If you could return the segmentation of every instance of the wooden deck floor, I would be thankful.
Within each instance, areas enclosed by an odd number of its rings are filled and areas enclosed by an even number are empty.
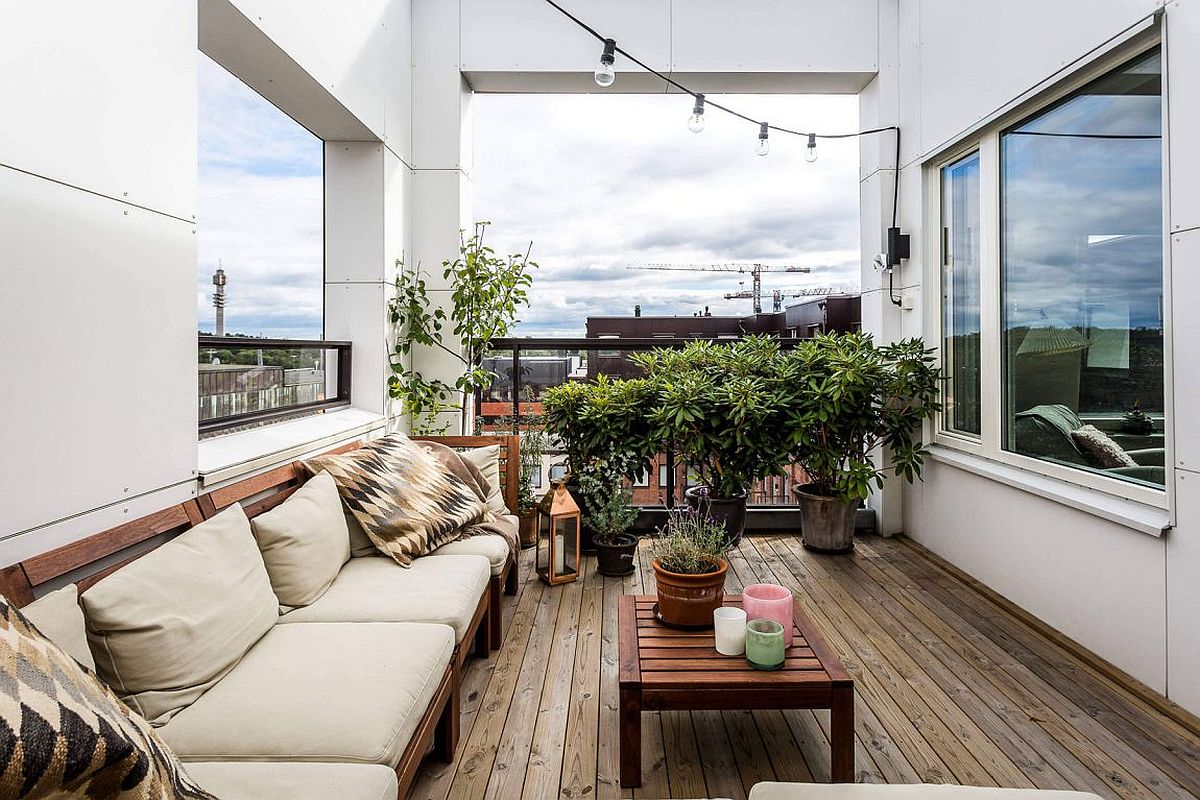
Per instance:
[[[972,785],[1084,789],[1112,798],[1200,797],[1200,736],[1156,709],[1145,689],[1010,612],[907,542],[871,537],[860,539],[854,555],[834,557],[808,554],[791,535],[748,537],[732,556],[728,590],[763,580],[791,587],[856,679],[856,763],[859,782],[951,782]],[[828,712],[655,712],[644,716],[644,785],[633,794],[618,783],[616,608],[619,594],[655,591],[644,551],[640,571],[625,580],[599,577],[589,559],[583,579],[563,587],[546,588],[533,576],[526,550],[519,596],[506,599],[504,648],[487,661],[469,661],[463,693],[463,736],[454,764],[426,762],[412,798],[742,797],[760,780],[826,781],[828,777]]]

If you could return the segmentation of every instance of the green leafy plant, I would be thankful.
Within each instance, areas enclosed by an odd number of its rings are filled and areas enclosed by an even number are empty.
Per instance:
[[[390,396],[401,400],[412,430],[419,433],[445,432],[449,423],[437,424],[438,415],[449,410],[461,412],[461,431],[467,431],[466,400],[477,391],[488,389],[497,376],[483,367],[483,359],[495,339],[510,336],[520,309],[529,304],[528,293],[537,264],[530,259],[532,242],[525,252],[500,256],[484,241],[489,222],[477,222],[469,238],[462,230],[458,257],[442,262],[443,276],[451,285],[451,307],[449,313],[432,303],[420,263],[410,273],[399,260],[394,296],[389,304],[389,314],[396,333],[391,361]],[[462,371],[451,384],[439,379],[428,379],[412,368],[410,356],[415,346],[440,349],[462,364]],[[447,344],[444,328],[449,322],[452,341]]]
[[[1133,406],[1123,414],[1121,428],[1123,432],[1135,435],[1148,435],[1154,432],[1154,422],[1152,417],[1140,408],[1140,401],[1135,401]]]
[[[632,490],[624,485],[621,474],[611,469],[603,461],[594,461],[584,468],[578,476],[580,490],[585,498],[589,510],[588,519],[589,527],[595,532],[597,540],[610,540],[628,531],[636,521],[639,511],[631,505],[633,496]]]
[[[791,408],[794,397],[793,387],[799,378],[794,361],[781,352],[778,341],[770,337],[751,337],[729,345],[695,341],[680,349],[659,349],[631,357],[643,370],[656,395],[647,416],[654,442],[669,444],[689,465],[714,498],[731,498],[743,495],[754,481],[770,475],[782,475],[796,434]]]
[[[540,473],[548,438],[545,432],[539,429],[532,428],[521,432],[520,437],[519,461],[520,467],[518,505],[518,514],[523,516],[533,511],[536,507],[538,499],[535,494],[533,485],[534,477]]]
[[[556,438],[566,455],[569,474],[579,476],[593,464],[601,464],[612,474],[632,481],[648,469],[650,458],[660,450],[644,410],[654,401],[655,394],[650,383],[643,379],[611,380],[601,374],[595,382],[570,382],[546,389],[542,398],[547,433]]]
[[[717,570],[727,551],[726,532],[724,524],[688,508],[677,508],[669,511],[667,524],[657,532],[651,544],[652,555],[666,571],[682,574],[703,574]]]
[[[888,470],[909,482],[919,477],[926,451],[920,434],[922,423],[939,409],[938,394],[940,378],[931,352],[919,337],[877,347],[868,333],[818,335],[801,343],[788,355],[793,364],[790,374],[798,376],[791,404],[796,443],[789,453],[809,476],[808,492],[849,501],[865,499],[874,488],[882,488]],[[878,462],[872,457],[876,448],[884,448]]]

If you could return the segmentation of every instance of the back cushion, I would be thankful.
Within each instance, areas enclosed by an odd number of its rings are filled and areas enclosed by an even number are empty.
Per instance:
[[[274,592],[283,606],[297,607],[309,605],[326,591],[350,556],[350,543],[348,530],[336,484],[328,472],[321,472],[303,485],[279,506],[253,519],[251,523]]]
[[[500,445],[491,445],[483,447],[474,448],[464,451],[459,454],[462,458],[474,464],[482,473],[488,484],[488,492],[486,503],[489,509],[499,515],[506,515],[512,512],[507,508],[500,481],[500,472],[499,461]]]
[[[149,724],[116,698],[112,691],[38,631],[34,624],[0,597],[0,737],[0,798],[109,798],[116,800],[217,800],[189,779],[176,757],[158,737]]]
[[[278,603],[243,509],[236,504],[103,579],[81,595],[88,637],[100,676],[133,708],[156,725],[165,724],[172,716],[195,701],[205,690],[226,674],[249,649],[278,619]]]
[[[25,607],[22,611],[26,618],[33,623],[44,636],[56,644],[83,666],[95,672],[96,666],[88,645],[84,617],[78,602],[77,588],[73,583],[65,587],[47,594]]]

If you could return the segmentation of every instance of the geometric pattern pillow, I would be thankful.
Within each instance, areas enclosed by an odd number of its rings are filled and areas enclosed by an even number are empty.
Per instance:
[[[312,475],[327,470],[336,482],[341,499],[377,548],[403,566],[409,566],[414,559],[457,537],[462,527],[479,522],[490,522],[495,518],[472,489],[445,468],[425,450],[402,434],[391,434],[368,442],[359,448],[344,454],[319,456],[305,461],[304,466]]]
[[[139,800],[195,799],[217,800],[191,781],[175,757],[144,720],[126,706],[92,674],[46,638],[15,608],[0,596],[0,798],[82,797]]]

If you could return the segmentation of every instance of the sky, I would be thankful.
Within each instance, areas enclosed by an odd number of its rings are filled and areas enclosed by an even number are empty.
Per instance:
[[[757,127],[710,108],[703,133],[689,132],[690,96],[596,94],[585,95],[477,95],[472,102],[474,137],[474,219],[493,222],[488,237],[499,252],[523,252],[532,240],[536,270],[529,308],[522,310],[518,335],[582,335],[588,315],[631,314],[638,303],[645,314],[691,314],[707,306],[715,313],[749,314],[751,300],[724,300],[722,294],[750,288],[749,276],[702,272],[631,271],[629,265],[645,263],[761,263],[811,267],[812,273],[764,275],[764,303],[769,309],[771,288],[829,287],[856,290],[858,282],[858,144],[853,140],[819,141],[817,163],[804,161],[805,139],[773,133],[768,157],[756,156]],[[319,338],[322,330],[322,144],[316,138],[201,53],[199,87],[199,257],[196,298],[201,330],[212,331],[211,278],[219,259],[228,274],[226,332],[294,338]],[[750,115],[790,127],[842,133],[857,128],[857,99],[852,96],[758,96],[711,97]]]
[[[855,141],[819,141],[817,162],[804,161],[805,139],[773,133],[768,157],[756,156],[757,127],[710,108],[702,133],[687,130],[692,98],[675,95],[477,95],[472,102],[474,133],[474,216],[492,223],[489,235],[500,252],[520,252],[533,241],[533,258],[540,266],[516,332],[521,335],[582,335],[587,315],[630,314],[640,304],[644,314],[692,314],[708,305],[713,313],[749,314],[751,300],[724,300],[723,294],[750,288],[749,276],[706,272],[633,271],[627,266],[648,263],[761,263],[812,267],[811,274],[764,275],[764,305],[769,308],[770,290],[823,286],[858,289],[858,147]],[[712,97],[749,115],[792,127],[838,132],[857,129],[856,97],[768,96]]]

